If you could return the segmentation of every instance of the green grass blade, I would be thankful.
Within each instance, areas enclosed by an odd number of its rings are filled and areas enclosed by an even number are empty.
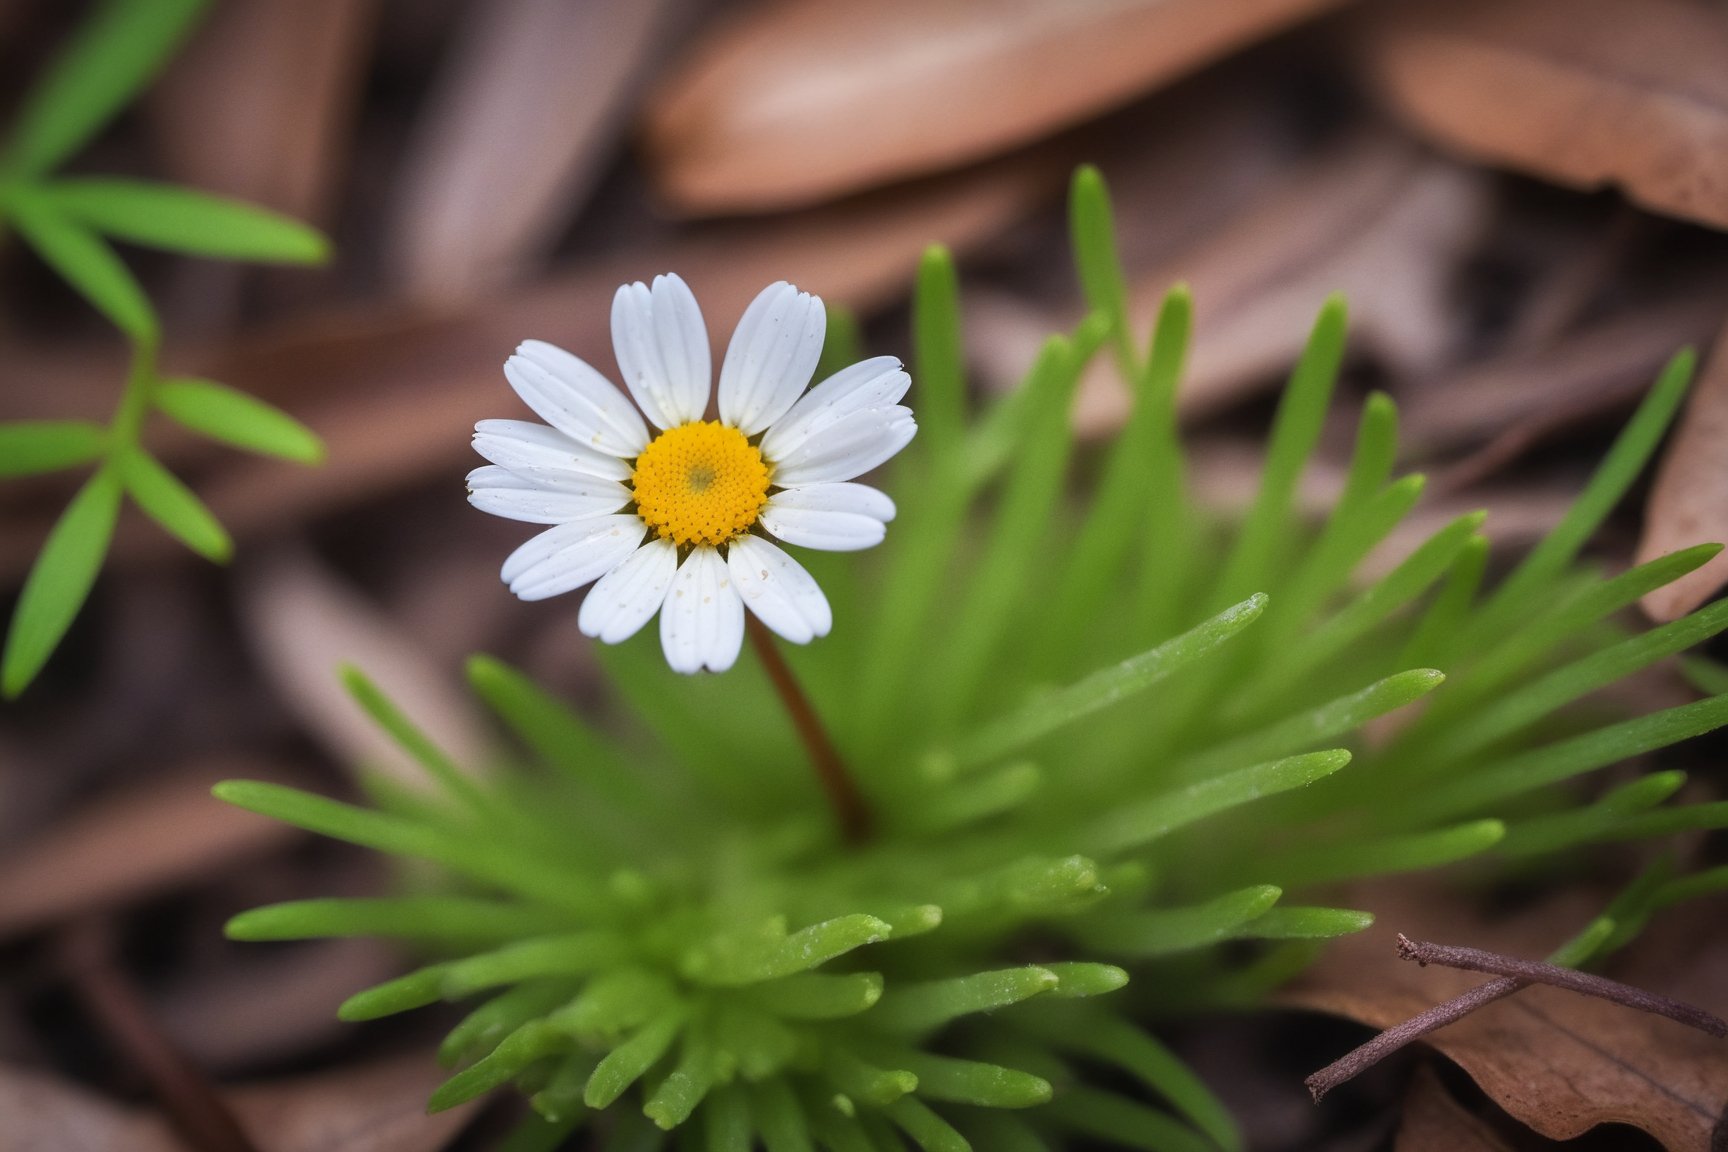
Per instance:
[[[1327,300],[1316,321],[1295,372],[1281,398],[1273,426],[1259,493],[1239,534],[1214,595],[1217,603],[1226,603],[1248,593],[1272,585],[1273,568],[1293,523],[1292,502],[1300,475],[1319,438],[1343,355],[1346,336],[1346,309],[1342,297],[1334,295]]]
[[[13,177],[41,176],[67,158],[97,132],[149,82],[173,52],[204,8],[204,0],[106,0],[75,34],[26,98],[0,159],[0,172]]]
[[[1325,940],[1366,930],[1374,921],[1373,913],[1362,911],[1324,907],[1286,907],[1275,908],[1241,928],[1236,935],[1244,939],[1277,940]]]
[[[1078,167],[1070,183],[1069,206],[1070,238],[1082,290],[1089,307],[1107,318],[1122,376],[1132,380],[1139,375],[1134,337],[1129,323],[1127,286],[1118,255],[1109,193],[1101,173],[1090,164]]]
[[[639,1030],[628,1040],[611,1051],[597,1066],[589,1080],[584,1099],[588,1107],[597,1109],[609,1106],[666,1054],[682,1028],[684,1020],[682,1011],[675,1009],[665,1013]]]
[[[1445,663],[1471,610],[1486,571],[1491,543],[1484,536],[1473,536],[1459,553],[1444,583],[1408,640],[1395,665],[1403,667],[1434,666]]]
[[[407,753],[426,771],[428,775],[446,794],[461,801],[477,812],[490,812],[496,810],[496,801],[479,788],[469,774],[403,713],[395,704],[363,671],[352,665],[343,665],[339,672],[344,687],[360,707]]]
[[[1650,774],[1614,789],[1587,807],[1529,818],[1511,825],[1498,851],[1509,856],[1528,856],[1558,852],[1572,846],[1606,837],[1629,816],[1654,808],[1669,799],[1685,782],[1685,772],[1665,771]]]
[[[107,432],[101,426],[84,421],[64,420],[42,420],[0,423],[0,478],[40,474],[74,467],[99,460],[106,450]]]
[[[558,1053],[564,1041],[540,1022],[529,1022],[510,1034],[493,1051],[470,1067],[456,1074],[434,1091],[428,1102],[427,1111],[434,1113],[446,1110],[473,1099],[512,1080],[532,1065]]]
[[[1178,637],[1109,668],[1102,669],[1076,683],[1031,702],[1006,715],[981,725],[956,748],[955,759],[963,767],[991,762],[1018,751],[1037,740],[1137,694],[1208,653],[1254,622],[1266,607],[1266,596],[1255,595],[1229,608]]]
[[[130,446],[118,453],[117,464],[123,483],[135,502],[153,521],[196,553],[216,563],[227,563],[233,556],[233,542],[223,526],[197,496],[150,454],[141,448]]]
[[[11,220],[24,240],[54,271],[136,344],[153,346],[159,338],[159,326],[153,308],[130,272],[106,243],[93,232],[65,217],[52,202],[35,191],[14,190],[9,199]]]
[[[912,305],[913,343],[913,404],[918,414],[920,451],[927,460],[939,461],[960,449],[963,430],[966,385],[957,273],[950,253],[939,245],[925,251],[917,273]]]
[[[364,899],[332,898],[292,901],[253,909],[234,916],[224,927],[229,939],[249,941],[292,940],[337,937],[376,936],[425,941],[468,947],[501,943],[520,936],[543,933],[568,923],[566,918],[549,909],[462,896],[409,896]]]
[[[1110,909],[1100,915],[1079,921],[1073,928],[1086,948],[1143,959],[1195,950],[1236,937],[1242,927],[1262,917],[1281,897],[1282,889],[1271,885],[1258,885],[1225,894],[1200,905],[1132,912]]]
[[[104,467],[82,486],[52,529],[25,582],[8,629],[4,657],[0,664],[0,686],[7,698],[16,698],[33,680],[61,640],[90,592],[111,539],[121,501],[122,487],[114,472]]]
[[[1037,1076],[993,1063],[959,1059],[907,1049],[895,1057],[894,1064],[911,1072],[917,1077],[919,1097],[926,1099],[994,1108],[1027,1108],[1046,1103],[1053,1097],[1050,1082]]]
[[[1351,761],[1350,752],[1337,749],[1294,756],[1203,779],[1175,791],[1144,800],[1130,802],[1095,821],[1079,838],[1106,856],[1142,846],[1173,831],[1233,807],[1302,786],[1334,773]]]
[[[160,381],[151,393],[156,407],[185,428],[213,440],[248,451],[313,465],[323,460],[324,450],[321,440],[305,426],[281,410],[247,394],[213,381],[189,378],[177,378]]]
[[[811,969],[853,950],[888,939],[893,929],[886,921],[863,913],[829,919],[805,928],[770,943],[739,948],[712,946],[691,952],[680,964],[684,977],[707,985],[736,986],[775,980]]]
[[[862,1020],[878,1030],[901,1033],[917,1033],[932,1030],[958,1017],[997,1009],[1052,991],[1060,984],[1060,978],[1054,973],[1041,967],[1027,966],[920,983],[902,983],[890,987],[876,1008]]]
[[[328,240],[314,228],[276,212],[233,199],[166,184],[118,178],[78,178],[55,181],[45,186],[45,192],[67,218],[107,236],[150,247],[197,256],[231,260],[294,264],[322,264],[329,256]]]
[[[1693,374],[1696,355],[1689,348],[1678,353],[1667,363],[1657,382],[1618,437],[1583,492],[1564,517],[1505,580],[1488,603],[1477,625],[1481,634],[1491,635],[1520,618],[1532,600],[1541,596],[1544,585],[1571,564],[1582,547],[1628,489],[1656,449],[1681,404]]]

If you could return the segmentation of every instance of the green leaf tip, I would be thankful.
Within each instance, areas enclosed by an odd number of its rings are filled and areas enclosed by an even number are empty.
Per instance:
[[[247,451],[307,465],[321,464],[326,456],[322,440],[302,423],[280,409],[239,390],[212,380],[193,378],[171,378],[159,382],[151,392],[155,407],[180,425],[208,439]]]

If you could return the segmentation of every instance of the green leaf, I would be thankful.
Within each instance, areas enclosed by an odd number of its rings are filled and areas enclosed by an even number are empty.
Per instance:
[[[20,235],[52,269],[135,343],[153,346],[159,337],[159,326],[152,307],[134,278],[110,247],[98,235],[65,217],[51,201],[33,190],[15,189],[9,199],[11,218]]]
[[[954,1058],[907,1050],[896,1055],[893,1064],[916,1075],[918,1096],[927,1099],[995,1108],[1027,1108],[1048,1102],[1052,1096],[1051,1084],[1040,1077],[996,1064]]]
[[[204,0],[106,0],[76,33],[31,91],[17,117],[16,126],[0,158],[0,171],[12,176],[38,177],[63,161],[97,132],[152,79],[190,29],[205,6]]]
[[[1281,897],[1282,889],[1271,885],[1258,885],[1225,894],[1201,905],[1130,912],[1115,910],[1076,923],[1077,935],[1087,947],[1143,959],[1193,950],[1233,938],[1241,927],[1265,915]]]
[[[4,655],[0,663],[0,684],[7,698],[16,698],[36,676],[62,638],[87,597],[111,540],[123,492],[117,476],[107,468],[98,471],[79,491],[51,531],[26,580],[9,627]]]
[[[1143,800],[1128,802],[1096,820],[1081,838],[1106,854],[1113,854],[1141,846],[1168,833],[1235,806],[1309,784],[1340,769],[1350,762],[1351,754],[1346,750],[1334,749],[1289,757],[1200,780],[1183,788]]]
[[[1086,1087],[1076,1086],[1065,1091],[1044,1110],[1044,1115],[1085,1135],[1095,1137],[1111,1146],[1153,1152],[1218,1152],[1210,1140],[1158,1109],[1115,1094]]]
[[[145,513],[161,527],[197,553],[217,563],[225,563],[232,557],[233,543],[226,530],[196,495],[146,451],[136,446],[129,446],[120,452],[117,463],[127,491]]]
[[[205,379],[175,378],[162,381],[153,389],[153,401],[162,412],[191,431],[237,448],[307,464],[320,463],[325,455],[321,440],[305,426],[281,410],[233,388]]]
[[[1027,966],[920,983],[904,983],[890,987],[876,1008],[861,1019],[872,1027],[891,1032],[921,1032],[934,1029],[955,1018],[1007,1006],[1053,990],[1061,983],[1057,974],[1041,967]]]
[[[1119,990],[1129,982],[1128,972],[1113,965],[1091,962],[1055,962],[1041,965],[1058,976],[1059,984],[1050,994],[1053,998],[1066,999],[1089,998]]]
[[[1348,844],[1326,845],[1243,863],[1257,874],[1275,875],[1288,886],[1310,885],[1356,877],[1433,869],[1484,852],[1504,839],[1506,829],[1501,820],[1485,819],[1451,827],[1399,835],[1354,840]]]
[[[753,1001],[769,1012],[791,1019],[810,1020],[838,1019],[864,1012],[876,1004],[883,992],[883,977],[878,973],[865,972],[837,975],[802,973],[760,985],[751,992]]]
[[[41,420],[0,424],[0,477],[32,475],[74,467],[100,459],[106,449],[107,434],[105,429],[93,423],[67,420]]]
[[[1324,907],[1285,907],[1272,909],[1264,915],[1242,927],[1236,935],[1244,939],[1283,940],[1302,940],[1329,939],[1366,930],[1375,920],[1370,912]]]
[[[355,666],[344,664],[339,671],[342,683],[350,695],[371,718],[406,752],[417,762],[446,794],[463,802],[473,811],[485,813],[495,810],[495,802],[481,790],[465,771],[421,729],[410,720],[380,688]]]
[[[427,1112],[443,1111],[473,1099],[511,1080],[533,1064],[557,1053],[564,1042],[551,1029],[537,1021],[524,1024],[502,1041],[493,1051],[470,1067],[456,1074],[434,1091],[427,1104]]]
[[[752,1113],[766,1152],[815,1152],[805,1115],[788,1083],[782,1078],[773,1078],[751,1085],[750,1092]]]
[[[733,950],[714,947],[687,955],[681,969],[686,977],[704,983],[722,985],[742,985],[777,979],[816,967],[857,948],[888,939],[893,929],[887,922],[870,915],[852,913],[812,925],[771,943]]]
[[[913,404],[919,416],[921,449],[926,457],[939,462],[959,445],[964,422],[965,378],[957,277],[950,252],[939,245],[925,251],[918,270],[913,299]]]
[[[469,947],[501,943],[519,936],[543,933],[569,921],[555,912],[531,906],[463,896],[408,896],[366,899],[330,898],[286,902],[245,911],[229,920],[224,931],[230,939],[250,941],[289,940],[330,937],[378,936],[438,942]]]
[[[913,1096],[905,1096],[884,1109],[888,1115],[923,1152],[973,1152],[970,1143],[944,1119]]]
[[[587,1085],[584,1102],[591,1108],[606,1108],[666,1054],[684,1024],[682,1010],[670,1010],[639,1030],[628,1040],[611,1051],[596,1068]]]
[[[1041,697],[1004,716],[981,726],[956,749],[955,760],[963,767],[986,763],[1017,751],[1036,740],[1151,687],[1180,668],[1212,651],[1260,617],[1268,598],[1257,594],[1231,607],[1185,633],[1157,647],[1099,671],[1070,686]]]
[[[240,201],[167,184],[115,178],[62,179],[45,185],[45,192],[67,218],[109,236],[145,246],[198,256],[232,260],[302,264],[323,263],[329,256],[328,242],[318,231],[289,217]]]
[[[1070,185],[1069,210],[1070,237],[1082,290],[1089,306],[1107,318],[1123,375],[1131,379],[1138,375],[1133,334],[1129,325],[1126,281],[1119,261],[1109,193],[1102,175],[1093,165],[1083,165],[1076,170]]]

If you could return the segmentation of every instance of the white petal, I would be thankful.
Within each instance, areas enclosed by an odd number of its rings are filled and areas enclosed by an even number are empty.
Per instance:
[[[501,574],[513,593],[525,600],[537,600],[566,592],[596,580],[629,558],[648,529],[634,514],[595,517],[550,528],[523,544],[506,559]]]
[[[878,466],[901,450],[916,434],[916,425],[909,409],[900,406],[851,413],[809,437],[794,451],[775,461],[773,483],[787,488],[849,480]]]
[[[684,280],[671,274],[656,277],[651,290],[640,282],[620,287],[614,298],[611,321],[614,349],[625,385],[650,421],[662,429],[701,419],[707,406],[711,373],[711,359],[707,334],[699,306]]]
[[[832,625],[832,611],[818,584],[801,565],[775,545],[758,537],[745,535],[729,545],[728,566],[741,600],[765,625],[788,641],[804,645],[814,638],[827,635]]]
[[[474,449],[486,459],[530,479],[540,479],[546,474],[572,472],[614,480],[626,480],[633,474],[630,466],[618,457],[597,451],[548,426],[526,421],[495,419],[479,421],[475,426]]]
[[[470,473],[467,479],[469,503],[483,511],[515,520],[545,524],[557,524],[615,512],[630,502],[633,493],[615,482],[573,473],[556,474],[546,483],[536,483],[498,466],[485,466]]]
[[[627,397],[590,366],[572,354],[544,342],[531,340],[523,342],[505,365],[505,375],[524,402],[552,426],[586,446],[614,456],[632,458],[649,442],[646,426]]]
[[[843,512],[814,510],[774,505],[772,501],[764,508],[759,522],[764,530],[789,543],[824,551],[855,551],[873,547],[884,539],[886,531],[883,522],[869,516]]]
[[[671,669],[688,675],[704,668],[720,673],[732,667],[741,648],[744,624],[743,606],[732,583],[729,570],[715,548],[698,546],[678,569],[662,606],[660,630],[663,650]]]
[[[818,361],[824,340],[826,317],[820,298],[802,292],[782,281],[763,290],[746,310],[733,335],[722,366],[718,390],[720,420],[752,435],[768,427],[791,407],[807,385]]]
[[[771,462],[797,450],[808,437],[853,412],[896,405],[910,387],[910,377],[902,370],[900,360],[889,355],[866,360],[837,372],[800,397],[790,410],[768,430],[761,443],[761,451]]]
[[[872,487],[850,482],[807,485],[774,493],[769,502],[769,507],[792,508],[863,515],[885,523],[895,519],[896,507],[887,495]]]
[[[578,627],[584,634],[614,645],[635,634],[661,606],[677,568],[676,548],[669,540],[656,538],[643,545],[623,563],[604,576],[587,594],[578,616]]]

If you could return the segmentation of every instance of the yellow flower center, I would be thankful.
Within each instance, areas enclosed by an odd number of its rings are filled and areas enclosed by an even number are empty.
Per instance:
[[[756,521],[769,493],[769,469],[759,450],[738,429],[716,422],[692,422],[663,431],[638,455],[632,480],[639,517],[662,537],[682,546],[723,544],[744,534]]]

